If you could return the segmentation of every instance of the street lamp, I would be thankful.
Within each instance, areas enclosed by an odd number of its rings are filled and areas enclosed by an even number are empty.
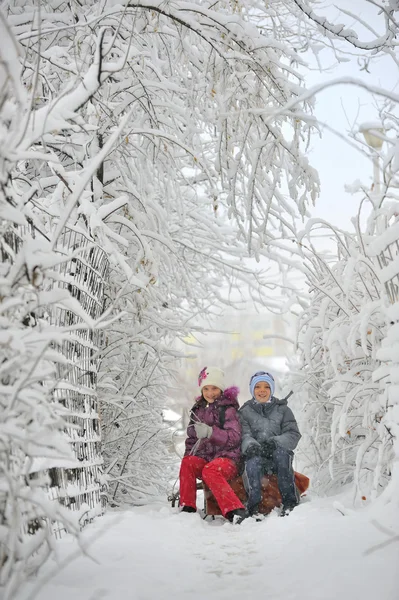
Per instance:
[[[377,122],[368,122],[360,126],[359,130],[363,135],[368,146],[374,150],[373,157],[373,190],[377,195],[380,191],[380,178],[379,157],[377,152],[381,150],[384,141],[383,136],[385,131],[381,124]]]

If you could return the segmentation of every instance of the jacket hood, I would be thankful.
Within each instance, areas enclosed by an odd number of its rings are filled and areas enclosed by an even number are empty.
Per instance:
[[[237,409],[239,408],[238,398],[239,388],[235,386],[231,386],[233,387],[226,388],[220,397],[214,402],[219,406],[232,406]],[[196,405],[204,405],[204,406],[208,404],[202,395],[196,398]]]

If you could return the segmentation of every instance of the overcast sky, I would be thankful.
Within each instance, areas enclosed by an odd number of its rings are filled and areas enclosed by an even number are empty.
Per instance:
[[[309,158],[313,166],[318,170],[322,186],[321,196],[312,212],[312,216],[324,218],[344,228],[351,228],[350,218],[356,214],[360,199],[345,192],[344,185],[359,179],[370,186],[372,182],[372,163],[344,142],[324,129],[322,139],[313,138]],[[316,115],[320,120],[326,122],[347,137],[350,128],[356,128],[364,122],[378,120],[378,112],[376,106],[379,100],[357,86],[342,85],[328,88],[317,96]],[[350,76],[359,78],[370,84],[397,91],[399,71],[390,58],[375,59],[369,67],[369,72],[360,69],[364,63],[358,64],[357,56],[353,56],[351,61],[337,65],[331,52],[324,50],[319,55],[325,69],[322,74],[316,70],[311,73],[306,72],[306,87],[311,87],[316,84],[343,76]],[[354,13],[372,25],[379,33],[383,33],[383,18],[378,15],[376,7],[365,0],[338,0],[333,3]],[[348,16],[341,13],[337,18],[338,10],[329,2],[325,2],[320,6],[315,7],[316,14],[327,16],[336,23],[343,23],[357,31],[360,40],[367,41],[373,38],[372,34]],[[340,46],[356,54],[356,50],[347,43]],[[329,65],[334,68],[326,70]]]

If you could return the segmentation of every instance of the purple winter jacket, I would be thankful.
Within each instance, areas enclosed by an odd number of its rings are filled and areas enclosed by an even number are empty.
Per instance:
[[[240,449],[241,443],[241,424],[238,417],[237,411],[239,407],[237,397],[239,390],[237,387],[231,387],[226,389],[220,397],[213,403],[208,404],[202,396],[197,399],[195,404],[191,410],[191,418],[190,423],[187,429],[187,434],[185,456],[189,455],[194,445],[198,440],[193,424],[197,422],[202,422],[212,427],[213,431],[211,437],[202,439],[195,453],[195,455],[209,462],[216,458],[229,458],[238,463],[241,453]],[[219,428],[220,423],[219,412],[220,406],[227,406],[225,413],[225,420],[223,429]]]

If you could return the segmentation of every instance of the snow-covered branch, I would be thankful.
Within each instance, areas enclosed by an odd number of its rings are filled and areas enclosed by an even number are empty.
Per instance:
[[[333,24],[325,17],[319,16],[313,11],[306,0],[293,0],[294,4],[312,21],[318,25],[323,33],[335,39],[340,39],[344,40],[357,48],[364,50],[381,50],[388,47],[397,45],[396,39],[398,27],[398,23],[394,16],[397,11],[397,7],[392,4],[390,8],[386,8],[381,5],[379,7],[384,16],[385,26],[385,33],[373,40],[367,42],[359,40],[357,33],[353,29],[349,29],[341,24]]]

